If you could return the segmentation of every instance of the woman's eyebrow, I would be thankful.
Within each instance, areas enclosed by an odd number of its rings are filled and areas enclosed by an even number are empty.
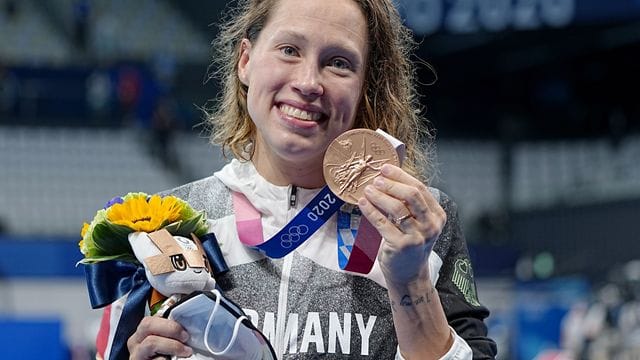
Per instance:
[[[277,40],[283,39],[301,42],[305,43],[309,41],[308,40],[307,37],[303,34],[299,32],[292,30],[287,29],[283,30],[279,30],[275,32],[271,38]]]
[[[308,38],[304,34],[294,30],[287,29],[283,30],[280,30],[274,33],[271,40],[280,41],[284,40],[291,41],[305,45],[304,44],[308,43]],[[348,56],[353,59],[358,59],[358,61],[362,61],[359,51],[355,45],[351,44],[347,41],[342,43],[329,44],[326,48],[334,52],[344,52]]]

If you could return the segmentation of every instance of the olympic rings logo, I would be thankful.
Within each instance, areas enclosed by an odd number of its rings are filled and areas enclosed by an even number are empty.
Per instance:
[[[290,227],[288,233],[282,234],[280,237],[280,243],[283,248],[289,248],[295,243],[299,242],[303,236],[307,234],[309,230],[308,226],[303,224],[303,225],[294,226]]]

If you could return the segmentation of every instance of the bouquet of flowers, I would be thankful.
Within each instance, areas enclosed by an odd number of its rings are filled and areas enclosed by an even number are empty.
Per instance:
[[[225,297],[217,286],[213,275],[223,274],[228,270],[214,234],[207,234],[206,214],[194,210],[188,203],[176,197],[130,193],[125,196],[112,199],[103,209],[99,210],[90,224],[85,223],[81,232],[80,250],[85,257],[79,262],[85,265],[90,300],[93,308],[97,308],[118,303],[117,310],[104,313],[96,344],[99,358],[108,359],[128,358],[127,341],[145,314],[147,305],[151,314],[157,313],[180,323],[191,335],[188,343],[195,351],[189,359],[276,359],[273,349],[266,338],[249,320],[240,307]],[[114,311],[118,319],[113,327]]]
[[[200,237],[207,232],[206,218],[204,213],[196,211],[185,201],[174,196],[149,195],[142,192],[129,193],[123,197],[117,197],[109,201],[104,208],[97,212],[91,223],[84,223],[81,232],[82,239],[79,243],[80,250],[85,257],[79,262],[86,265],[109,260],[121,260],[136,263],[139,261],[135,256],[128,240],[129,233],[138,232],[150,232],[165,229],[175,236],[189,237],[192,233]]]
[[[137,192],[114,198],[98,211],[92,221],[83,225],[81,232],[82,239],[79,243],[80,252],[85,256],[78,263],[84,265],[90,301],[94,309],[116,304],[122,313],[114,324],[105,314],[97,340],[98,354],[104,358],[128,358],[126,342],[146,312],[147,305],[153,315],[167,301],[175,301],[184,295],[195,291],[210,290],[216,287],[207,254],[214,259],[212,266],[216,266],[216,259],[222,259],[215,237],[210,241],[212,234],[207,234],[206,214],[195,210],[186,202],[174,196],[160,196]],[[106,339],[114,338],[108,345]],[[202,247],[205,240],[207,249]]]

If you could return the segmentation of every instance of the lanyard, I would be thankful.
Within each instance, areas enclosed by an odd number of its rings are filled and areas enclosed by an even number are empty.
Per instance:
[[[375,260],[381,241],[381,236],[355,206],[346,205],[342,210],[344,201],[335,196],[326,185],[286,226],[268,240],[264,242],[261,220],[261,215],[242,193],[233,191],[233,202],[239,239],[245,245],[253,248],[272,258],[282,258],[297,248],[322,226],[334,213],[338,211],[337,241],[339,265],[343,270],[361,273],[368,273],[371,269]]]
[[[349,204],[344,205],[344,201],[337,197],[326,185],[286,226],[268,240],[264,240],[260,213],[242,193],[233,191],[232,195],[235,214],[236,227],[240,241],[245,245],[253,248],[272,258],[281,258],[293,251],[316,232],[334,213],[338,212],[337,224],[337,248],[339,265],[342,270],[355,272],[364,274],[370,272],[378,252],[382,237],[366,218],[362,216],[358,208]],[[401,160],[404,156],[404,144],[382,131],[378,130],[388,137],[398,152]]]
[[[236,218],[236,225],[239,237],[242,243],[255,248],[271,258],[281,258],[297,248],[322,226],[340,207],[344,202],[332,193],[329,188],[325,186],[290,222],[270,239],[264,241],[260,214],[244,195],[238,192],[233,192],[233,201]]]

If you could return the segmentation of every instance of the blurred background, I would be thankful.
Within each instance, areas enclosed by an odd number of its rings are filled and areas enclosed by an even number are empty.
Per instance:
[[[499,343],[499,359],[636,359],[640,357],[640,96],[640,0],[395,0],[419,44],[415,59],[427,62],[418,71],[426,114],[437,133],[438,176],[433,182],[458,203],[474,265],[480,300],[491,308],[490,335]],[[209,81],[210,43],[217,32],[216,24],[227,1],[166,0],[0,0],[0,336],[0,358],[39,359],[91,359],[100,311],[90,309],[82,269],[74,266],[81,257],[77,247],[81,227],[112,197],[131,191],[157,192],[210,174],[225,163],[218,150],[207,143],[201,108],[218,95],[216,81]]]

